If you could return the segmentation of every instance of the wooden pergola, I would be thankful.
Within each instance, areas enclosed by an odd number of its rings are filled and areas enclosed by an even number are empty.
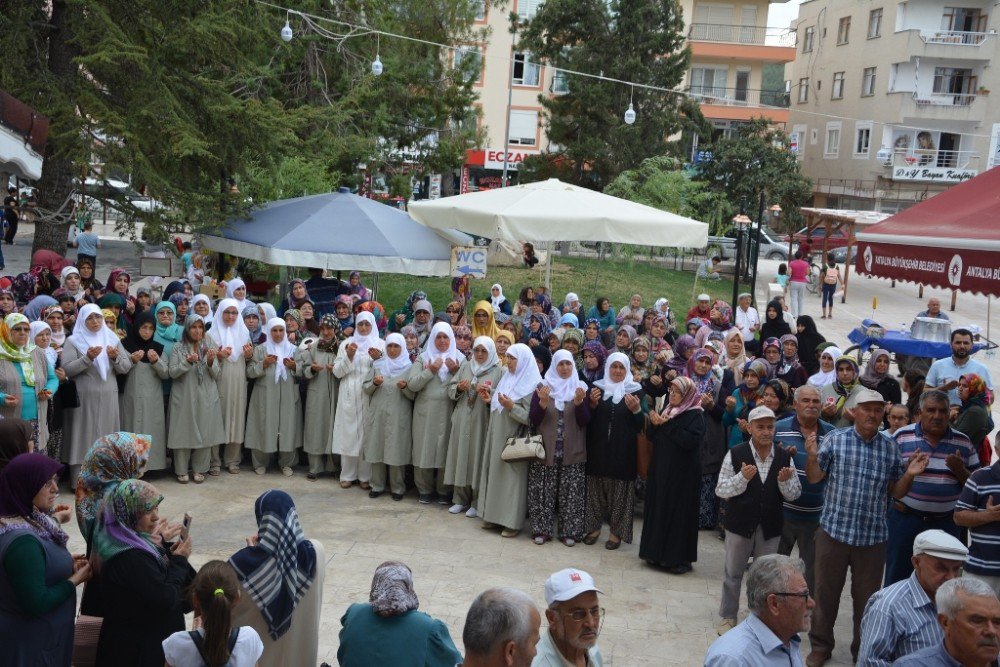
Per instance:
[[[890,214],[867,211],[803,207],[800,211],[806,222],[805,231],[806,237],[811,238],[821,227],[823,231],[822,256],[824,262],[830,247],[829,243],[831,235],[846,227],[846,231],[848,239],[843,283],[844,287],[841,302],[846,303],[849,276],[851,265],[851,252],[856,242],[855,232],[858,225],[865,227],[876,223],[888,218]],[[794,238],[790,234],[789,241],[789,257],[793,256],[793,248]]]

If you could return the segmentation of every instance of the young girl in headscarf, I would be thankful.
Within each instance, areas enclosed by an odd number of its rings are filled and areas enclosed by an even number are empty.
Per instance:
[[[870,389],[877,391],[888,403],[897,404],[902,402],[902,394],[899,382],[891,375],[891,355],[889,351],[882,349],[877,349],[872,351],[863,374],[859,378],[860,383]]]
[[[405,343],[405,348],[404,348],[410,359],[411,363],[415,361],[417,357],[420,353],[419,340],[416,330],[412,325],[407,325],[399,332],[403,335]]]
[[[390,333],[385,340],[385,353],[365,374],[363,390],[370,400],[365,417],[364,439],[362,443],[363,459],[371,465],[371,487],[369,497],[376,498],[382,495],[388,488],[394,501],[401,501],[406,491],[405,468],[412,460],[412,450],[413,392],[408,388],[406,379],[413,365],[406,351],[406,341],[401,333]]]
[[[79,269],[74,266],[67,266],[62,269],[61,274],[61,285],[65,291],[73,297],[76,302],[87,299],[86,290],[83,285]]]
[[[272,455],[277,453],[279,466],[284,476],[292,476],[292,468],[297,461],[302,438],[302,417],[300,393],[296,378],[302,373],[295,359],[296,347],[287,338],[285,321],[276,317],[269,320],[265,326],[267,338],[264,344],[257,346],[247,366],[247,377],[255,381],[251,396],[245,436],[245,445],[251,452],[252,465],[256,474],[261,475],[265,473]]]
[[[246,373],[247,364],[254,352],[250,332],[240,311],[238,302],[234,299],[221,299],[214,315],[214,325],[209,331],[209,336],[218,345],[221,370],[217,382],[219,390],[222,411],[221,416],[225,433],[225,447],[213,448],[210,470],[220,470],[224,464],[230,474],[239,474],[242,457],[242,447],[245,437],[245,429],[248,385]]]
[[[123,431],[146,434],[153,445],[147,466],[149,470],[162,470],[166,468],[167,432],[166,418],[162,396],[163,381],[169,378],[169,358],[163,354],[163,345],[155,341],[156,325],[154,314],[147,312],[138,312],[133,322],[133,327],[122,343],[132,362],[121,398],[121,422]]]
[[[306,478],[313,482],[321,474],[335,471],[336,467],[332,454],[332,443],[331,438],[336,410],[339,381],[333,373],[333,366],[341,340],[339,323],[335,315],[327,313],[321,320],[318,337],[306,339],[299,347],[296,356],[297,365],[307,383],[305,413],[303,425],[303,449],[308,454],[309,468]]]
[[[722,419],[723,425],[729,428],[728,445],[730,449],[740,444],[746,440],[746,421],[750,411],[756,407],[760,399],[768,373],[766,365],[760,360],[753,360],[745,363],[742,373],[742,381],[725,401],[725,412]]]
[[[768,303],[766,307],[764,320],[761,327],[759,337],[761,341],[771,338],[780,339],[781,336],[792,333],[789,326],[785,321],[783,315],[783,309],[781,304],[778,300],[773,300]]]
[[[131,324],[135,311],[135,298],[129,295],[129,289],[131,277],[124,269],[116,268],[109,273],[107,284],[107,292],[120,295],[125,301],[123,313],[127,325]]]
[[[792,334],[787,334],[780,339],[781,351],[781,359],[773,376],[786,382],[793,390],[806,383],[809,375],[799,361],[797,338]]]
[[[217,381],[221,372],[221,361],[218,357],[218,344],[206,335],[204,322],[199,315],[192,314],[185,322],[182,341],[173,348],[169,360],[169,372],[171,379],[168,437],[167,446],[172,450],[175,475],[179,483],[187,484],[190,472],[195,483],[203,483],[205,474],[210,472],[212,448],[219,446],[227,439],[220,417],[222,410]]]
[[[448,396],[456,403],[452,413],[452,424],[445,467],[445,484],[453,487],[452,504],[448,511],[454,515],[465,512],[467,517],[475,517],[484,444],[490,415],[489,403],[481,397],[488,394],[499,381],[502,369],[493,338],[481,336],[474,340],[471,359],[465,361],[449,383]]]
[[[371,466],[360,457],[369,398],[363,392],[363,382],[374,363],[385,355],[385,343],[379,338],[373,314],[361,311],[356,318],[354,334],[340,345],[334,365],[333,373],[340,380],[337,407],[333,430],[333,453],[341,455],[341,467],[340,484],[342,488],[349,488],[358,481],[362,489],[370,490]]]
[[[821,389],[821,417],[838,428],[850,427],[854,422],[851,410],[846,407],[855,394],[865,388],[858,380],[859,369],[856,361],[851,357],[845,355],[839,358],[835,364],[837,380]]]

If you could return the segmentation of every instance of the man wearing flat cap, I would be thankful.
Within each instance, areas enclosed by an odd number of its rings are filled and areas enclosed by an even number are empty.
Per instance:
[[[943,638],[943,632],[938,622],[938,613],[935,598],[938,588],[947,581],[961,575],[963,566],[968,556],[968,550],[962,542],[941,529],[931,529],[919,533],[913,541],[912,556],[913,572],[908,578],[890,585],[874,594],[867,604],[862,621],[861,646],[858,656],[858,664],[874,667],[887,667],[901,657],[940,643]]]
[[[789,452],[774,443],[775,417],[773,411],[763,405],[753,409],[748,416],[750,440],[735,447],[727,453],[720,470],[716,492],[716,496],[727,500],[726,513],[723,523],[725,530],[725,569],[720,608],[721,623],[716,629],[721,636],[736,625],[743,576],[747,569],[750,558],[776,553],[783,527],[783,500],[796,500],[801,493],[801,486]]]

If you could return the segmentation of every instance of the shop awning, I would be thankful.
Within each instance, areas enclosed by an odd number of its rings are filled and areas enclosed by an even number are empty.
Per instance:
[[[859,273],[946,289],[1000,296],[1000,169],[992,169],[980,175],[899,213],[856,234],[859,243],[856,266]]]

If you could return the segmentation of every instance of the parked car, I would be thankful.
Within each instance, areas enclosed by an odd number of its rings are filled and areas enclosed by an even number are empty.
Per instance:
[[[814,229],[811,234],[807,235],[807,228],[803,227],[790,237],[786,235],[783,240],[787,244],[791,240],[797,249],[805,242],[808,237],[811,241],[811,250],[813,254],[821,252],[824,246],[825,229],[821,227]],[[841,247],[846,247],[849,238],[848,231],[844,226],[839,229],[831,232],[827,246],[829,249]]]
[[[777,240],[777,236],[765,226],[760,233],[760,246],[758,257],[778,261],[788,261],[788,245]],[[736,254],[736,228],[728,230],[723,236],[709,236],[706,251],[707,256],[719,255],[723,260],[734,258]],[[756,228],[750,228],[749,233],[752,237],[756,237]]]
[[[842,246],[832,249],[830,252],[835,262],[839,264],[844,264],[848,262],[846,260],[847,256],[847,246]],[[856,244],[851,247],[851,256],[850,263],[853,264],[857,256],[857,246]]]

